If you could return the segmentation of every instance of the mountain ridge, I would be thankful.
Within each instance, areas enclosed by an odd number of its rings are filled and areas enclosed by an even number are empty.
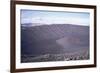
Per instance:
[[[53,54],[57,54],[67,52],[71,52],[80,50],[84,48],[87,49],[89,49],[89,26],[72,25],[69,24],[54,24],[50,25],[45,25],[37,26],[27,27],[29,28],[25,27],[22,26],[21,31],[21,55],[31,55],[36,56],[50,53]],[[66,40],[67,43],[64,45],[70,44],[70,46],[67,48],[66,49],[67,46],[64,47],[60,45],[55,41],[58,40],[65,38],[69,39],[69,38],[70,36],[72,41],[74,40],[72,39],[76,39],[73,37],[79,38],[82,42],[80,43],[82,44],[71,46],[71,41],[69,44],[68,42],[70,41],[70,40],[67,42]],[[77,50],[74,50],[75,49]],[[71,51],[68,51],[69,50]]]

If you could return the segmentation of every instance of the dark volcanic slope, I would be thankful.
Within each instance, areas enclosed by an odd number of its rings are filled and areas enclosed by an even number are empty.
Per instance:
[[[26,27],[22,26],[21,27],[21,52],[22,54],[20,55],[27,55],[38,56],[42,54],[56,54],[69,52],[73,52],[83,49],[89,49],[89,27],[87,26],[74,25],[64,24],[52,24],[54,25],[49,25],[33,26],[29,27],[25,26]]]

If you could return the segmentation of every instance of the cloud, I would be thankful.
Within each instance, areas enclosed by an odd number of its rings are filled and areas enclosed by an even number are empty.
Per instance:
[[[21,22],[22,23],[36,23],[35,27],[36,25],[40,25],[47,24],[47,25],[54,24],[72,24],[79,25],[88,26],[89,24],[89,19],[88,18],[74,17],[69,17],[63,18],[65,17],[58,17],[60,18],[56,17],[54,18],[52,17],[35,17],[31,18],[23,18]]]

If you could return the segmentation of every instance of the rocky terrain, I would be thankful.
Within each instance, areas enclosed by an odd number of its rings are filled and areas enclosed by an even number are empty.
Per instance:
[[[89,26],[72,25],[70,24],[53,24],[51,25],[32,26],[21,26],[21,62],[36,62],[53,61],[63,61],[78,60],[82,60],[89,59]]]

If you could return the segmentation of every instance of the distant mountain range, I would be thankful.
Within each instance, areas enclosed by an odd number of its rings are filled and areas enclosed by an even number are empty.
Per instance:
[[[25,24],[22,24],[21,29],[21,56],[28,55],[34,56],[34,57],[47,54],[57,54],[68,53],[72,53],[77,52],[83,50],[87,50],[88,52],[89,48],[89,26],[74,25],[68,24],[61,24],[57,25],[59,24],[45,25],[46,24],[39,26],[33,26],[29,27],[29,26],[24,26],[26,27],[22,26]],[[30,25],[30,23],[28,24]]]
[[[35,26],[48,25],[62,25],[62,24],[58,23],[57,24],[45,23],[24,23],[20,25],[23,27],[30,27]],[[70,25],[76,25],[85,26],[89,26],[85,24],[67,24]],[[62,23],[64,24],[63,25],[65,24],[66,26],[66,23]]]

